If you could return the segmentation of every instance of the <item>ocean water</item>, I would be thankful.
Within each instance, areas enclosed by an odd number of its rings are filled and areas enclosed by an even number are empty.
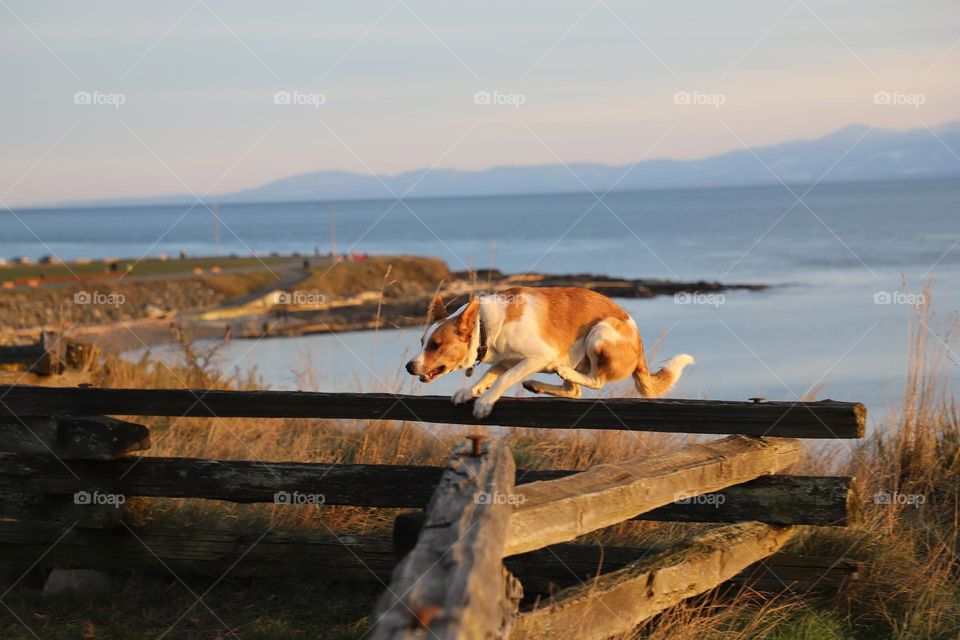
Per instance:
[[[328,251],[334,215],[338,251],[441,256],[454,269],[496,267],[508,272],[598,273],[620,276],[776,284],[763,293],[736,292],[684,302],[668,298],[620,301],[635,318],[648,345],[661,340],[651,364],[683,351],[698,358],[672,395],[681,397],[794,399],[814,388],[818,398],[865,401],[873,413],[897,406],[905,377],[908,327],[917,293],[932,278],[932,303],[937,312],[929,330],[948,325],[960,308],[960,180],[936,181],[804,186],[716,189],[611,193],[601,201],[590,195],[558,195],[220,206],[222,254]],[[89,209],[20,210],[0,216],[0,256],[54,254],[62,258],[175,254],[183,249],[196,256],[214,253],[215,223],[205,207],[166,206]],[[417,343],[417,329],[232,342],[221,354],[225,368],[256,368],[271,387],[334,390],[399,390],[417,393],[447,393],[465,382],[459,373],[425,387],[401,371]],[[956,357],[950,367],[956,380]]]

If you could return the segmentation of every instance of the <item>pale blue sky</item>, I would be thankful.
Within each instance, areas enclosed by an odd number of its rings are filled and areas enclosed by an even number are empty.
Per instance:
[[[960,119],[960,4],[954,2],[836,2],[816,1],[635,3],[616,0],[531,2],[390,0],[354,3],[215,0],[105,1],[0,0],[0,67],[4,116],[0,121],[0,201],[12,206],[72,199],[234,191],[293,174],[330,168],[391,173],[427,166],[475,169],[496,165],[589,161],[623,165],[643,157],[692,158],[737,148],[821,135],[854,122],[903,129]],[[321,106],[274,104],[274,91],[324,95]],[[522,106],[474,104],[477,90],[522,95]],[[923,105],[876,105],[872,96],[879,90],[922,96]],[[122,106],[74,104],[77,91],[123,95]],[[675,91],[722,95],[722,106],[675,104]]]

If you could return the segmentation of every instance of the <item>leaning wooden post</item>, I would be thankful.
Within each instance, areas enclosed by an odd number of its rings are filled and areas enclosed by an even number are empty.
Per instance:
[[[792,536],[794,529],[790,527],[781,528],[759,523],[740,523],[708,531],[661,553],[642,558],[618,570],[604,574],[589,582],[561,591],[545,605],[520,616],[512,637],[516,640],[551,640],[568,637],[580,640],[599,640],[628,633],[645,620],[687,598],[706,592],[733,577],[752,564],[778,551]]]
[[[496,441],[485,444],[476,439],[455,449],[428,506],[425,524],[416,546],[396,567],[386,593],[380,598],[373,612],[371,638],[376,640],[423,637],[425,628],[430,638],[507,638],[514,621],[522,591],[519,582],[503,568],[502,558],[509,521],[516,499],[514,492],[515,465],[509,448]]]
[[[509,556],[572,540],[579,536],[633,518],[650,510],[701,494],[716,492],[726,487],[779,471],[799,460],[799,441],[791,439],[732,436],[717,441],[691,445],[674,452],[658,456],[639,456],[622,462],[602,464],[580,473],[557,479],[530,483],[516,488],[523,498],[511,520],[504,554]]]

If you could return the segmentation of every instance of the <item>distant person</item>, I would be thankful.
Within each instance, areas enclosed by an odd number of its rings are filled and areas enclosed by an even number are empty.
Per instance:
[[[187,252],[185,249],[181,249],[179,252],[180,259],[183,260],[187,258]]]

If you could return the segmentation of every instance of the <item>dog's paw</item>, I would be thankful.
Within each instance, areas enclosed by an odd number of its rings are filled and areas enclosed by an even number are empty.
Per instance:
[[[538,394],[542,392],[536,382],[531,380],[521,382],[523,388],[533,393]]]
[[[459,405],[464,404],[468,402],[474,398],[473,390],[469,387],[467,388],[460,389],[453,394],[452,399],[452,403],[455,405]]]
[[[473,407],[473,414],[475,418],[480,419],[488,417],[492,412],[495,402],[481,396],[481,397],[476,400]]]

